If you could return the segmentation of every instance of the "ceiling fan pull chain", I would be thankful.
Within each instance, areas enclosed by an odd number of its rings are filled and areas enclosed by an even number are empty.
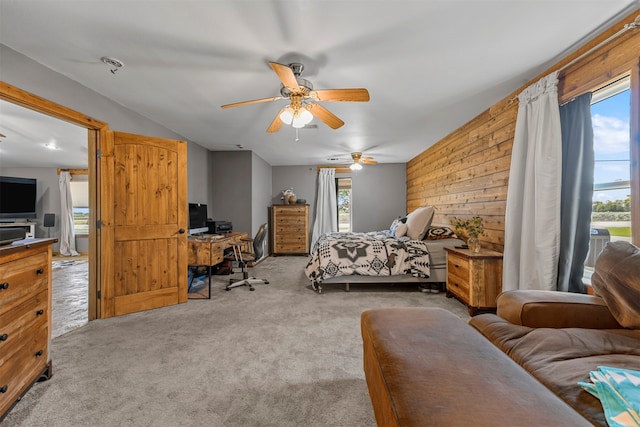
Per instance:
[[[299,128],[295,128],[295,132],[296,136],[295,138],[295,142],[299,142],[298,129]]]

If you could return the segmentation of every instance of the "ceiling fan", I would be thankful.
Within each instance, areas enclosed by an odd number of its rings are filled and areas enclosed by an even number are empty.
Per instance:
[[[351,155],[353,162],[349,167],[352,170],[361,170],[363,164],[374,165],[378,163],[373,157],[367,156],[363,157],[361,152],[352,152]]]
[[[318,101],[337,102],[367,102],[370,98],[366,88],[326,89],[314,90],[311,82],[299,76],[305,67],[300,63],[293,63],[286,65],[273,62],[268,63],[281,81],[283,86],[280,91],[281,96],[265,98],[222,105],[221,108],[229,108],[284,99],[288,99],[290,104],[281,109],[269,126],[267,132],[277,132],[283,124],[291,125],[295,128],[302,128],[315,117],[323,122],[333,129],[337,129],[345,124],[342,120],[318,103]]]

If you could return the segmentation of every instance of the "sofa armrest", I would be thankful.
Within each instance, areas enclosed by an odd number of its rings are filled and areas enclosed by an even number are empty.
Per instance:
[[[504,292],[497,297],[497,315],[513,324],[536,328],[544,327],[549,328],[576,328],[599,329],[617,329],[622,328],[613,316],[602,299],[596,296],[564,292],[525,290],[514,290]]]

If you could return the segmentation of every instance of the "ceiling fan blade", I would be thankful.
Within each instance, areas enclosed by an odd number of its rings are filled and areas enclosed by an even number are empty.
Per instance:
[[[278,100],[283,99],[282,97],[272,97],[270,98],[266,98],[247,101],[223,105],[220,107],[223,108],[223,109],[253,104],[268,102],[270,102]]]
[[[360,159],[360,163],[373,165],[378,164],[378,162],[372,158],[370,157],[364,157]]]
[[[336,129],[344,125],[343,121],[328,110],[319,104],[310,103],[305,106],[311,113],[313,115],[333,129]]]
[[[269,126],[267,130],[267,132],[272,133],[279,131],[283,124],[283,122],[280,118],[280,115],[284,109],[283,107],[278,113],[272,122]]]
[[[309,97],[319,101],[356,102],[366,102],[370,100],[369,94],[366,88],[349,88],[347,89],[325,89],[310,91]]]
[[[299,90],[299,86],[296,78],[292,70],[289,66],[284,65],[273,62],[269,62],[269,64],[274,71],[278,76],[284,86],[290,89]]]

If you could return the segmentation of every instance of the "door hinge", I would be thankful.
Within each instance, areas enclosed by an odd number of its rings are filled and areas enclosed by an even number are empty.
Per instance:
[[[96,227],[97,229],[101,229],[102,222],[101,220],[97,220],[96,223]]]
[[[97,299],[101,299],[101,292],[99,289],[96,294],[97,298]]]
[[[101,151],[102,150],[98,149],[96,151],[96,156],[97,158],[101,158]]]

